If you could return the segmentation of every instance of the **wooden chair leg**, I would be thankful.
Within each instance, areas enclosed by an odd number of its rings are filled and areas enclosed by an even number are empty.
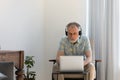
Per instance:
[[[52,72],[52,80],[54,80],[54,76]]]

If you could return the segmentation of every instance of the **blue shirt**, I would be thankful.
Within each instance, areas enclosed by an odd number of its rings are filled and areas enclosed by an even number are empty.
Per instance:
[[[59,51],[64,51],[64,55],[76,55],[74,56],[78,55],[82,56],[80,55],[85,56],[85,51],[90,50],[91,50],[91,48],[89,40],[86,36],[83,36],[79,37],[79,38],[75,43],[71,43],[68,38],[67,36],[65,37],[63,37],[60,42],[59,49]]]

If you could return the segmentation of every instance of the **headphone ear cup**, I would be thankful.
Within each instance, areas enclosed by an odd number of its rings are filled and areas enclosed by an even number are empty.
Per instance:
[[[82,35],[82,31],[79,31],[79,35],[81,36]]]
[[[66,31],[65,30],[65,35],[68,36],[68,32]]]

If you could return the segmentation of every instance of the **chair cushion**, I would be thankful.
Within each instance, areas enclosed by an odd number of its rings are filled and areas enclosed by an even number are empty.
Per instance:
[[[0,72],[8,77],[3,79],[1,80],[14,80],[14,63],[12,62],[0,62]]]
[[[7,76],[5,74],[1,73],[0,74],[0,80],[7,78]]]

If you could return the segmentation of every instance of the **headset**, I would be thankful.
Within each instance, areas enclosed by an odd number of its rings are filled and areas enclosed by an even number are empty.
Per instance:
[[[65,31],[65,35],[68,36],[68,33],[67,28],[72,25],[76,25],[79,29],[79,36],[83,35],[82,34],[82,30],[81,25],[77,24],[79,23],[73,22],[71,23],[70,23],[66,26]]]

